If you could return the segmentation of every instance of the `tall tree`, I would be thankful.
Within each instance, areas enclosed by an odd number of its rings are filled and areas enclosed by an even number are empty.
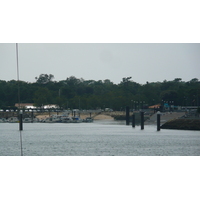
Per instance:
[[[37,83],[42,84],[46,84],[50,82],[54,79],[54,75],[50,74],[49,75],[47,74],[41,74],[38,79],[37,77],[35,78]]]

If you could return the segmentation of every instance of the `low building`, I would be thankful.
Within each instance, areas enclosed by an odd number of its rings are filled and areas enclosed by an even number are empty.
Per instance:
[[[161,105],[160,104],[156,104],[156,105],[149,106],[148,108],[151,108],[155,109],[156,108],[160,108]]]
[[[25,108],[26,109],[35,109],[36,108],[33,103],[19,103],[21,104],[17,103],[16,102],[15,107],[17,107],[19,109]]]
[[[48,105],[44,105],[43,108],[46,109],[56,108],[57,110],[58,106],[54,104],[50,104]]]
[[[19,109],[37,109],[37,107],[33,105],[35,104],[33,103],[19,103],[21,104],[17,103],[16,102],[15,107],[17,107]],[[53,104],[49,104],[47,105],[43,105],[42,108],[45,109],[50,109],[55,108],[56,109],[59,107],[57,105]]]

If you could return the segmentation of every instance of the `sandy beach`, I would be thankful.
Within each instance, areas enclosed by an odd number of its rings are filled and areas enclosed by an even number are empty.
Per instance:
[[[109,120],[107,119],[111,120],[114,120],[114,118],[108,115],[102,114],[100,114],[96,116],[95,115],[94,120]],[[47,114],[43,114],[41,115],[37,115],[36,117],[41,120],[41,119],[45,119],[50,116]],[[88,114],[81,114],[80,117],[81,119],[85,119],[86,118],[91,116]],[[51,115],[57,115],[57,113],[51,113]]]

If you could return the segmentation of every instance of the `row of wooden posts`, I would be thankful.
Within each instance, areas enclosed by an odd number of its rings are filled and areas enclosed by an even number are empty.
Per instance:
[[[126,108],[126,125],[129,125],[130,121],[130,109],[128,105]],[[23,130],[22,110],[19,115],[19,130]],[[145,129],[144,128],[144,112],[142,111],[140,112],[141,122],[141,130]],[[158,111],[157,116],[157,131],[160,131],[160,114]],[[133,113],[132,118],[132,127],[135,127],[135,116]]]
[[[126,125],[129,125],[130,121],[130,109],[128,105],[126,108]],[[140,112],[141,122],[141,130],[145,129],[144,128],[144,112],[142,111]],[[157,117],[157,131],[160,131],[160,113],[158,110]],[[135,116],[133,113],[132,118],[132,127],[135,127]]]

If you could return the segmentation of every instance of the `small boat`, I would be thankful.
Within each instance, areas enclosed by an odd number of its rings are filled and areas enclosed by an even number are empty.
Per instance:
[[[87,117],[87,118],[82,121],[88,123],[94,122],[92,121],[94,120],[90,117]]]
[[[79,123],[83,122],[83,120],[77,116],[73,117],[72,118],[72,123]]]
[[[0,118],[0,123],[6,123],[8,121],[4,118]]]
[[[23,123],[34,123],[39,122],[39,119],[37,118],[32,118],[34,119],[30,118],[24,118],[23,121]]]
[[[55,118],[51,117],[47,117],[47,118],[42,121],[42,122],[47,123],[56,123],[57,121]]]
[[[17,117],[10,117],[9,119],[8,117],[8,122],[11,123],[18,123],[19,121]]]
[[[70,123],[74,120],[70,117],[63,117],[61,118],[62,122],[63,123]]]
[[[24,118],[23,123],[32,123],[32,119],[30,118]]]

